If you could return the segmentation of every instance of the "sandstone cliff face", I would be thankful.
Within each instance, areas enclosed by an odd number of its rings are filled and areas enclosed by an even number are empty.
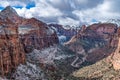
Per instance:
[[[119,70],[120,68],[120,37],[119,40],[117,48],[113,54],[112,55],[112,63],[115,70]]]
[[[9,6],[7,8],[0,12],[0,74],[4,75],[8,73],[12,72],[12,70],[14,70],[19,64],[24,63],[25,63],[25,52],[22,44],[19,38],[18,27],[18,25],[16,23],[17,19],[20,18],[14,10]]]
[[[58,43],[58,40],[57,35],[54,30],[50,28],[44,23],[34,18],[28,19],[27,19],[20,17],[12,7],[9,6],[4,9],[4,10],[0,12],[0,74],[4,75],[5,74],[10,72],[18,66],[19,64],[24,63],[25,63],[25,53],[31,52],[34,49],[39,49],[39,50],[43,48],[48,47],[50,46]]]
[[[30,18],[32,19],[23,19],[21,23],[19,25],[19,31],[21,38],[22,41],[25,49],[27,51],[25,52],[30,52],[30,48],[32,50],[33,48],[37,49],[41,49],[47,47],[51,46],[49,45],[57,44],[58,42],[58,40],[57,35],[55,31],[49,27],[44,23],[34,18]]]
[[[98,24],[94,24],[90,26],[89,27],[89,31],[91,26],[92,30],[95,30],[96,33],[96,30],[98,35],[99,33],[99,40],[102,36],[103,40],[107,41],[106,42],[105,45],[103,45],[100,49],[100,46],[99,46],[96,48],[94,47],[87,52],[86,53],[87,56],[86,61],[89,60],[91,62],[93,62],[95,59],[96,61],[94,64],[85,66],[86,67],[81,68],[73,73],[73,76],[81,78],[79,79],[82,80],[119,80],[120,78],[120,70],[119,72],[120,68],[120,28],[115,26],[116,25],[112,26],[113,24],[109,23],[111,24],[100,24],[98,25],[103,25],[100,27],[97,26]],[[91,46],[92,44],[94,42],[91,42]],[[105,34],[106,32],[107,34],[107,35]],[[95,29],[94,27],[95,25]],[[110,27],[107,27],[108,26]],[[95,39],[95,36],[94,37]]]
[[[17,13],[11,6],[7,6],[5,9],[0,12],[0,18],[5,21],[5,20],[9,20],[11,22],[15,23],[19,22],[22,18],[23,17],[20,17]]]
[[[52,45],[59,43],[59,41],[56,33],[55,30],[54,30],[48,26],[47,25],[47,24],[36,19],[35,18],[27,19],[20,17],[12,7],[9,6],[7,7],[3,10],[0,12],[0,16],[1,24],[6,26],[10,23],[14,25],[14,24],[17,25],[18,29],[19,38],[23,45],[25,50],[27,53],[32,51],[32,49],[40,49],[51,46]]]
[[[17,32],[18,30],[16,26],[3,26],[2,30],[1,28],[0,37],[0,74],[4,75],[5,74],[12,71],[14,69],[20,64],[23,63],[25,63],[25,53],[22,45],[19,39],[18,32]]]
[[[117,46],[118,42],[117,33],[117,25],[110,23],[100,23],[102,24],[97,23],[99,24],[94,24],[87,27],[84,26],[80,29],[82,30],[79,30],[78,34],[73,37],[69,42],[65,43],[65,45],[69,47],[69,48],[77,53],[76,55],[80,55],[80,53],[83,57],[81,61],[79,59],[74,61],[76,62],[74,63],[79,62],[83,63],[85,61],[92,63],[93,63],[102,59],[108,56],[114,52],[114,50]],[[76,46],[78,47],[75,47]]]
[[[117,40],[118,44],[117,42],[118,45],[112,53],[111,51],[111,54],[107,57],[99,61],[94,64],[84,67],[73,73],[73,74],[75,77],[79,77],[81,79],[93,80],[91,79],[95,80],[93,79],[98,80],[119,80],[120,78],[120,39],[119,34],[119,30],[118,28],[117,32],[116,36],[115,36],[118,41]],[[109,48],[108,48],[109,50],[111,49]]]
[[[117,37],[116,35],[117,41],[115,41],[119,43],[117,43],[117,47],[116,50],[112,53],[111,58],[112,59],[110,59],[112,63],[115,70],[119,70],[120,68],[120,28],[118,28],[117,33]],[[113,42],[115,42],[114,40]]]

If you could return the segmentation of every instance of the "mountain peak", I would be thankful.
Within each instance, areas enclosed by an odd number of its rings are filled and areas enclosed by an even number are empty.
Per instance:
[[[18,16],[17,12],[10,6],[8,6],[0,12],[0,16],[5,18],[8,17],[12,16],[13,15]]]
[[[7,6],[6,8],[1,11],[1,13],[12,13],[13,15],[13,13],[17,15],[18,15],[16,11],[10,6]]]
[[[10,6],[7,6],[4,10],[7,9],[9,10],[14,9]]]

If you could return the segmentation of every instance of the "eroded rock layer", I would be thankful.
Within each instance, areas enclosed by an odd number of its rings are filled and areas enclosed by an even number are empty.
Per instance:
[[[73,61],[72,66],[77,67],[81,65],[82,63],[86,61],[90,63],[94,63],[102,59],[107,57],[115,52],[115,50],[118,46],[118,28],[116,24],[108,23],[96,23],[98,24],[94,24],[87,27],[85,25],[83,26],[82,27],[79,31],[77,35],[73,36],[73,38],[71,38],[71,40],[64,44],[67,46],[73,51],[77,53],[76,54],[77,56],[81,56],[81,55],[83,56],[82,59],[79,59],[78,57]]]
[[[25,57],[25,53],[33,52],[31,51],[34,49],[39,49],[45,48],[58,43],[59,42],[57,36],[56,32],[52,29],[47,26],[48,25],[34,18],[28,19],[27,19],[20,17],[12,7],[9,6],[0,12],[0,73],[3,75],[10,72],[18,66],[19,64],[24,63],[25,63],[26,58]]]
[[[3,75],[9,72],[10,72],[18,66],[19,64],[24,63],[25,63],[25,54],[24,49],[20,40],[19,39],[18,31],[17,27],[13,26],[3,26],[5,27],[1,30],[0,34],[1,32],[0,37],[0,73]]]

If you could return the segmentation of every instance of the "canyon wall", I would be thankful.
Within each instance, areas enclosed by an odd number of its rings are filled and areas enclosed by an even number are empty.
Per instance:
[[[11,72],[20,64],[24,64],[26,59],[25,54],[31,52],[32,52],[33,49],[37,49],[42,50],[40,49],[46,48],[53,45],[58,43],[59,42],[58,39],[56,32],[52,29],[48,27],[46,23],[43,23],[43,22],[36,19],[35,18],[27,19],[20,17],[17,13],[12,7],[9,6],[0,12],[0,74],[4,75]]]

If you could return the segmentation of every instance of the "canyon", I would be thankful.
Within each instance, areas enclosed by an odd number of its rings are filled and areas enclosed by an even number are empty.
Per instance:
[[[114,80],[119,80],[120,60],[120,29],[118,25],[114,23],[96,23],[88,26],[84,25],[79,28],[77,32],[76,29],[65,29],[63,25],[57,24],[47,24],[35,18],[25,19],[27,18],[20,17],[17,13],[11,6],[7,6],[5,9],[0,12],[0,74],[2,78],[6,78],[14,80],[68,80],[105,80],[110,79]],[[107,73],[112,72],[109,74]],[[110,76],[113,75],[112,77]]]

